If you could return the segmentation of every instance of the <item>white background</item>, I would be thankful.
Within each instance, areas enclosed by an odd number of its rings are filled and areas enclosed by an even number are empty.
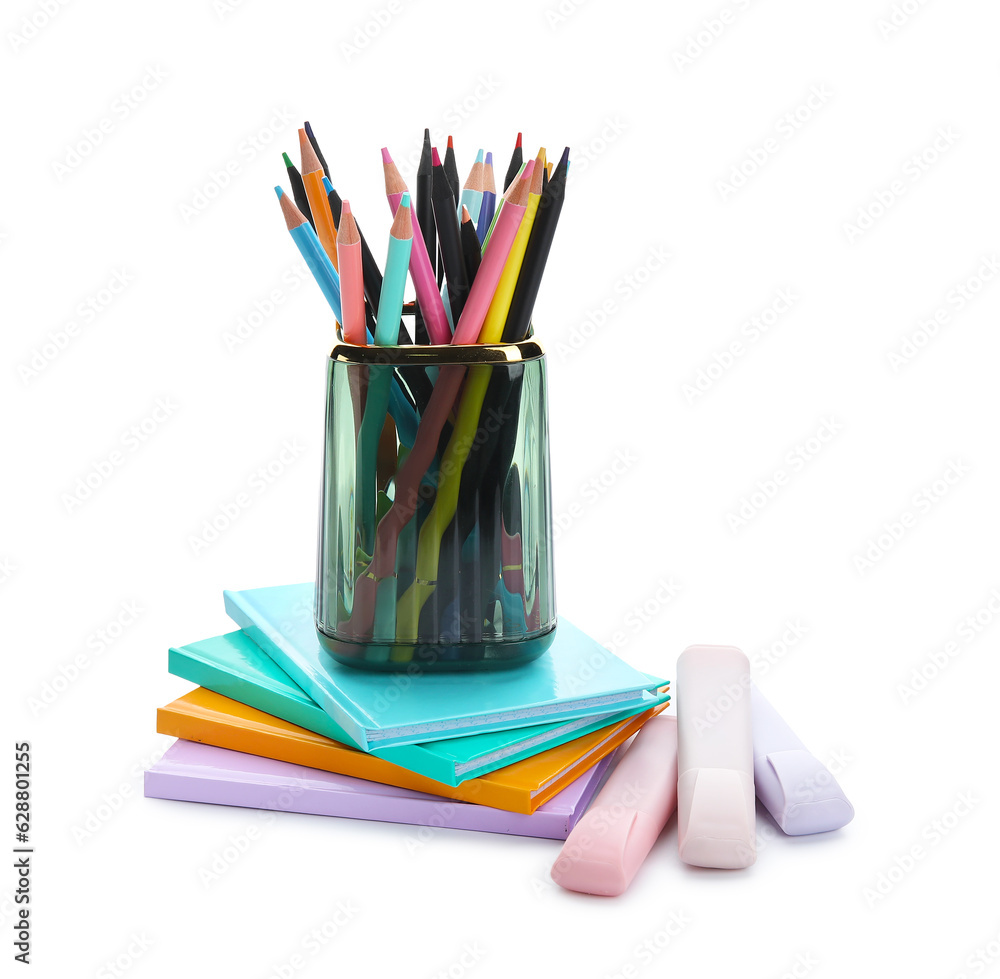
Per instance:
[[[1000,975],[996,894],[998,514],[997,420],[998,8],[985,0],[881,2],[573,3],[484,5],[376,0],[371,4],[70,1],[46,24],[41,3],[4,6],[2,71],[7,133],[2,160],[4,519],[0,542],[8,766],[15,738],[34,745],[34,974],[107,976],[116,957],[134,979],[182,975],[579,976]],[[688,643],[732,642],[750,653],[760,685],[820,758],[831,760],[858,813],[852,825],[826,838],[784,839],[762,814],[758,865],[742,873],[695,871],[679,864],[672,823],[625,897],[605,900],[564,893],[547,881],[557,842],[442,831],[420,838],[410,827],[143,800],[140,773],[169,743],[154,731],[154,711],[190,686],[166,673],[166,647],[229,630],[220,592],[312,577],[326,351],[333,341],[331,317],[312,282],[290,291],[283,277],[298,262],[270,188],[286,179],[279,151],[298,157],[295,126],[312,120],[335,177],[381,257],[389,224],[378,150],[389,144],[410,181],[423,127],[454,136],[463,180],[477,147],[492,149],[503,174],[517,129],[528,149],[574,147],[570,189],[534,321],[549,354],[559,610],[642,669],[669,676]],[[298,455],[218,540],[196,553],[191,540],[289,440]],[[121,464],[80,506],[65,495],[117,448]],[[285,300],[239,343],[226,340],[276,288]],[[794,301],[757,340],[747,324],[785,290]],[[78,312],[119,271],[130,281],[96,316]],[[143,443],[126,438],[161,400],[172,407]],[[96,639],[127,603],[140,610],[109,646]],[[251,844],[207,884],[205,872],[235,840]],[[11,903],[4,899],[4,957],[10,955]],[[78,329],[61,350],[49,345],[71,322]],[[914,692],[913,670],[938,674]],[[943,311],[935,336],[919,325]]]

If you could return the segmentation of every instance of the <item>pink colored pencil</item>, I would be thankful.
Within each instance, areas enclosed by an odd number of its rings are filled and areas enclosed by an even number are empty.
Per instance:
[[[535,161],[531,160],[525,167],[521,178],[503,206],[489,239],[485,252],[451,342],[456,343],[476,343],[515,237],[525,213]]]
[[[360,235],[348,201],[344,199],[339,229],[337,235],[337,246],[338,262],[340,269],[344,339],[351,344],[366,345],[366,331],[362,252]]]
[[[413,227],[413,241],[409,270],[413,281],[420,310],[432,344],[449,344],[452,340],[451,331],[432,265],[413,209],[410,214]],[[386,195],[394,217],[403,193],[408,191],[387,149],[382,148]]]

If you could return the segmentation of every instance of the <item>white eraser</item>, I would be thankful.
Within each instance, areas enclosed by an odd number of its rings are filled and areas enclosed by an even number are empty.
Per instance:
[[[746,868],[756,861],[756,847],[752,720],[749,661],[743,652],[732,646],[690,646],[681,654],[677,667],[678,769],[678,818],[679,852],[682,861],[697,866],[730,869]]]

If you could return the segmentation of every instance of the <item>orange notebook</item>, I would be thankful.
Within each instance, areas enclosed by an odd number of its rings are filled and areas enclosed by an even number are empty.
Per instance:
[[[665,704],[505,767],[452,787],[297,726],[206,689],[199,687],[156,712],[158,733],[459,800],[524,814],[530,814],[639,730],[646,720],[665,709]]]

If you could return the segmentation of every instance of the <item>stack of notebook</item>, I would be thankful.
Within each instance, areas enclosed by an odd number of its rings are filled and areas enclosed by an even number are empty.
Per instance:
[[[169,671],[200,686],[157,711],[157,731],[179,739],[145,776],[145,795],[151,797],[564,839],[586,809],[617,748],[669,702],[666,682],[633,669],[562,618],[550,651],[532,663],[504,671],[432,675],[369,673],[337,663],[318,643],[312,619],[313,585],[305,584],[225,593],[226,610],[240,630],[169,650]]]

